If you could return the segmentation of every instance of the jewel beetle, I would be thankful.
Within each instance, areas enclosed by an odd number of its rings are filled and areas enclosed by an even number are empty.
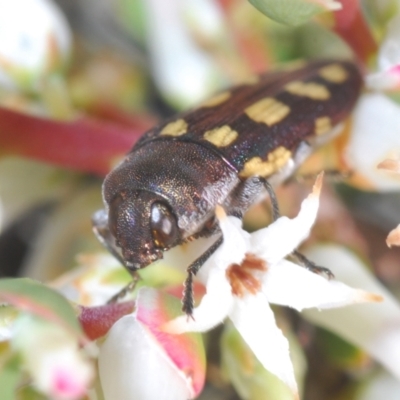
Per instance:
[[[146,132],[118,166],[106,176],[103,187],[104,210],[97,211],[93,218],[94,231],[100,240],[132,273],[163,257],[164,251],[195,238],[220,234],[214,213],[217,205],[223,206],[227,214],[242,217],[248,208],[265,192],[274,198],[272,186],[288,178],[313,150],[330,140],[340,129],[343,121],[350,113],[359,95],[362,85],[362,76],[356,64],[350,61],[332,60],[317,60],[297,67],[264,74],[253,81],[222,92],[195,108],[172,117]],[[188,268],[182,309],[190,315],[193,308],[192,287],[193,275],[222,242],[222,236]]]

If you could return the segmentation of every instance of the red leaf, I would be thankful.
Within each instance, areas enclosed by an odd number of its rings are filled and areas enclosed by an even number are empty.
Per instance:
[[[135,306],[133,300],[128,302],[125,302],[94,307],[82,307],[81,312],[79,316],[79,320],[85,333],[90,340],[95,340],[105,335],[117,320],[125,315],[133,312]]]
[[[105,175],[119,159],[123,157],[142,134],[146,125],[150,126],[149,120],[144,118],[137,124],[139,128],[125,124],[119,124],[108,121],[103,121],[85,117],[71,122],[61,122],[28,115],[0,107],[0,148],[2,153],[25,156],[71,169],[101,175]]]
[[[349,45],[353,50],[363,65],[366,65],[370,57],[377,53],[377,44],[365,20],[358,0],[341,0],[343,7],[342,9],[333,13],[335,20],[335,25],[334,29]]]

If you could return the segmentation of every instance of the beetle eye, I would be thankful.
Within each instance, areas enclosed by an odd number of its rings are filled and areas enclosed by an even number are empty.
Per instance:
[[[166,205],[157,202],[153,204],[151,211],[151,229],[155,246],[159,248],[166,249],[174,245],[178,240],[178,231],[176,219],[174,215],[170,211]]]

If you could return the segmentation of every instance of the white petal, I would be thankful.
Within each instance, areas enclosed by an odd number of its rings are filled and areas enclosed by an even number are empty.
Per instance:
[[[307,310],[302,313],[315,323],[332,331],[354,344],[364,349],[387,368],[394,375],[400,380],[400,305],[389,291],[372,276],[358,258],[349,251],[339,246],[318,246],[307,252],[307,256],[314,261],[331,269],[338,279],[348,284],[360,287],[371,292],[379,294],[384,297],[384,302],[376,304],[353,305],[342,309],[321,311]]]
[[[336,280],[329,280],[322,276],[312,272],[303,267],[288,261],[283,260],[277,264],[270,267],[264,279],[263,292],[271,303],[288,306],[300,311],[305,308],[311,308],[315,307],[321,309],[333,308],[375,300],[380,297],[361,290],[352,288]]]
[[[210,272],[206,288],[207,292],[203,297],[199,306],[194,309],[193,315],[193,319],[186,316],[181,316],[169,322],[162,327],[167,332],[177,334],[190,331],[195,331],[199,332],[206,331],[221,323],[228,315],[234,303],[231,287],[226,278],[225,271],[214,267]]]
[[[378,72],[366,76],[366,87],[376,90],[398,90],[400,83],[400,15],[398,15],[392,19],[388,25],[387,34],[380,46],[377,59],[378,63]]]
[[[235,217],[225,215],[225,213],[221,207],[217,207],[216,213],[223,236],[224,241],[221,248],[225,248],[224,251],[218,251],[218,256],[215,258],[219,258],[221,263],[226,261],[239,263],[241,262],[250,245],[250,234],[242,229],[242,221]]]
[[[400,15],[398,15],[392,19],[388,25],[387,35],[380,46],[378,57],[378,62],[379,70],[382,71],[388,70],[396,65],[400,64]]]
[[[13,327],[13,345],[22,357],[24,363],[24,367],[30,374],[34,385],[41,391],[51,398],[64,399],[77,399],[83,396],[93,377],[93,366],[79,348],[77,339],[61,326],[46,321],[28,314],[24,314],[17,318]]]
[[[231,320],[253,352],[266,369],[278,377],[287,384],[293,393],[295,398],[298,398],[297,384],[295,379],[293,367],[289,353],[289,345],[287,340],[283,335],[281,331],[276,325],[274,315],[265,296],[261,292],[255,296],[249,295],[242,299],[237,299],[235,306],[230,315]]]
[[[99,361],[99,373],[105,400],[155,399],[160,400],[185,400],[192,397],[183,377],[172,363],[167,358],[159,346],[142,325],[131,314],[123,317],[113,325],[106,339],[100,348]]]
[[[231,217],[227,217],[222,207],[217,207],[216,214],[220,224],[224,240],[221,246],[199,271],[198,275],[201,281],[205,282],[206,286],[206,293],[203,297],[199,306],[194,309],[193,315],[193,319],[181,316],[166,324],[162,327],[165,331],[173,333],[181,333],[189,331],[206,331],[221,323],[228,315],[234,302],[231,286],[226,277],[226,270],[232,263],[240,263],[243,259],[249,247],[249,243],[250,235],[241,228],[241,221],[237,218]]]
[[[0,3],[0,60],[0,84],[8,87],[23,86],[27,84],[26,80],[32,76],[32,84],[44,75],[49,73],[49,66],[65,61],[70,50],[71,34],[66,19],[58,7],[50,0],[33,0],[29,1],[19,0],[14,0]],[[21,70],[25,72],[17,74]],[[58,59],[54,60],[55,55]]]
[[[400,72],[397,67],[383,72],[374,73],[367,75],[365,79],[366,85],[369,89],[378,90],[376,91],[393,90],[399,88],[400,84]]]
[[[320,174],[314,186],[313,191],[301,204],[301,208],[297,217],[290,219],[283,216],[266,228],[257,231],[251,235],[251,251],[265,260],[270,264],[277,262],[292,252],[303,240],[307,238],[314,223],[318,211],[319,203],[319,195],[322,183],[322,175]]]
[[[214,268],[217,268],[225,270],[232,264],[237,263],[239,264],[244,258],[250,246],[250,234],[242,229],[242,222],[240,219],[230,216],[228,217],[222,207],[218,206],[216,209],[216,213],[223,236],[223,242],[219,249],[215,253],[202,267],[198,272],[197,276],[203,283],[207,285],[209,271]]]
[[[386,159],[400,159],[400,135],[398,134],[400,123],[400,106],[382,94],[375,93],[362,96],[353,114],[352,133],[345,154],[347,164],[354,170],[359,173],[375,187],[382,190],[398,190],[400,186],[400,179],[398,175],[394,174],[389,174],[385,171],[377,169],[377,165]]]

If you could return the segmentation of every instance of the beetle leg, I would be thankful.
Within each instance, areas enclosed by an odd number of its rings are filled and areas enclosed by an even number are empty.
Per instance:
[[[272,210],[272,217],[273,221],[275,221],[281,216],[279,206],[275,192],[272,186],[269,182],[268,180],[264,179],[261,178],[262,183],[263,181],[264,186],[268,193],[271,202]]]
[[[124,298],[128,293],[133,292],[140,278],[139,274],[136,271],[132,273],[132,281],[124,287],[118,292],[108,300],[106,304],[113,304]]]
[[[324,273],[328,278],[329,280],[334,278],[334,274],[327,268],[326,267],[318,266],[312,261],[308,259],[308,258],[298,251],[294,250],[292,254],[304,267],[314,273],[323,275]]]
[[[193,282],[193,278],[201,267],[210,257],[221,245],[224,237],[220,236],[215,243],[211,246],[199,257],[191,264],[187,268],[187,277],[184,284],[184,288],[182,302],[182,310],[188,317],[193,318],[192,316],[194,307]]]

